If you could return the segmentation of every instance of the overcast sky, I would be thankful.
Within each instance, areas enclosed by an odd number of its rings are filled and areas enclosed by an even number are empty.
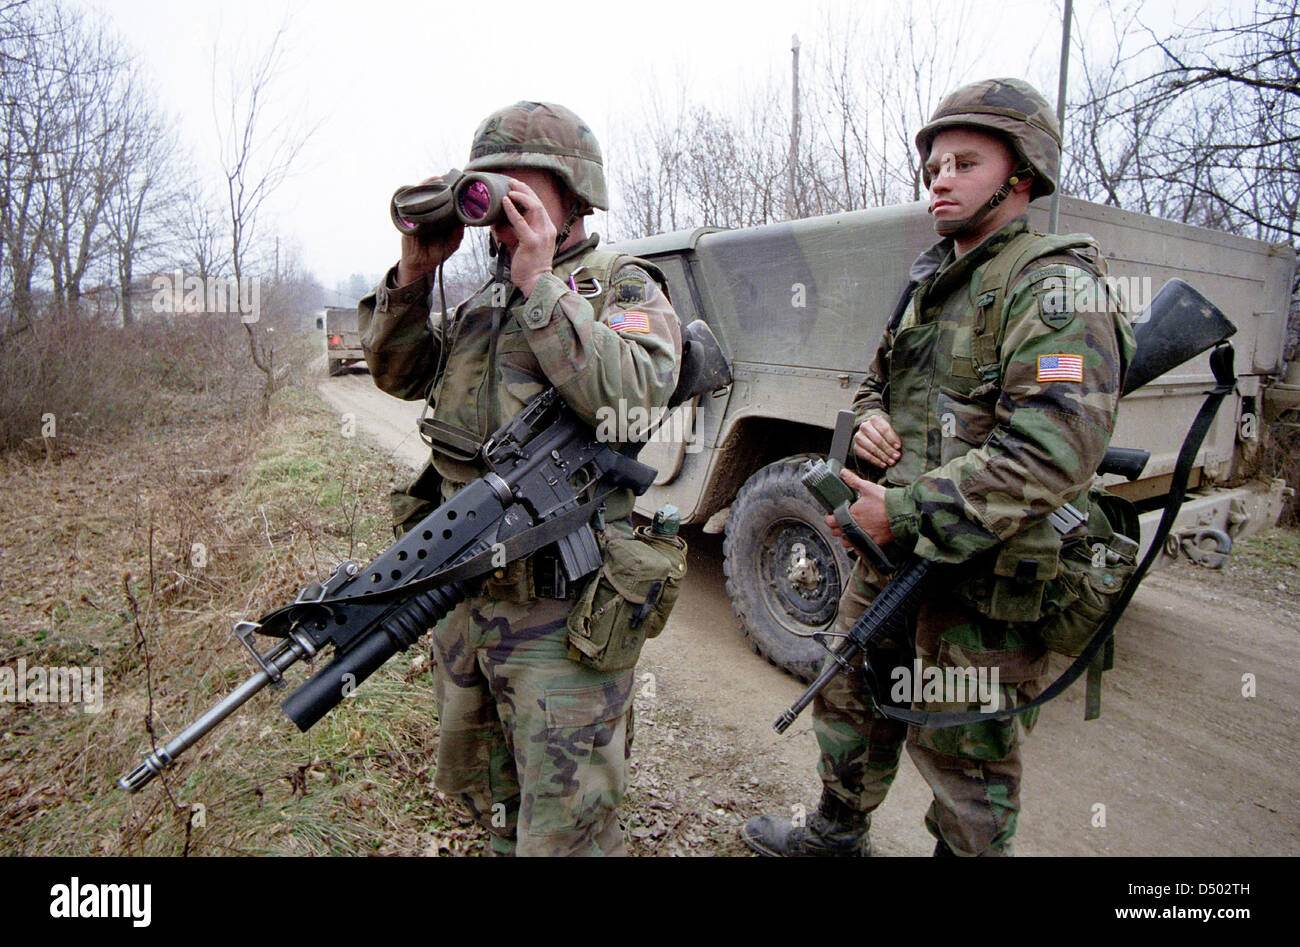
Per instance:
[[[826,35],[825,23],[852,7],[887,30],[897,19],[897,4],[877,1],[802,3],[785,0],[657,0],[650,4],[598,2],[459,2],[212,0],[82,0],[105,17],[136,51],[164,106],[180,117],[182,140],[200,171],[217,183],[212,105],[212,49],[262,51],[281,24],[288,24],[285,65],[274,89],[275,126],[317,128],[301,154],[293,177],[279,189],[261,226],[295,245],[305,265],[329,288],[356,271],[375,277],[396,259],[399,239],[388,218],[388,201],[395,188],[465,162],[473,130],[486,113],[522,98],[561,102],[582,115],[606,147],[633,142],[649,90],[672,91],[684,85],[693,99],[721,107],[770,79],[788,84],[791,36],[798,32],[808,57],[809,44]],[[972,0],[972,29],[982,32],[964,82],[995,75],[1018,75],[1035,83],[1054,102],[1060,35],[1060,0]],[[1077,30],[1106,29],[1094,0],[1075,2]],[[1173,16],[1169,0],[1153,0],[1143,6],[1143,21],[1160,28]],[[1195,4],[1181,4],[1177,17],[1190,20]],[[934,5],[941,14],[958,7],[952,0]]]

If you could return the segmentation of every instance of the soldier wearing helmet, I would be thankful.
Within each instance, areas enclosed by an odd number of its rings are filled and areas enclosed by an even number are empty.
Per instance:
[[[1111,435],[1125,365],[1135,350],[1131,328],[1105,287],[1105,262],[1088,235],[1045,236],[1028,228],[1029,200],[1054,191],[1059,167],[1060,128],[1043,97],[1020,79],[993,79],[963,87],[948,95],[916,138],[939,242],[920,256],[853,406],[859,423],[853,454],[866,465],[866,479],[846,469],[841,477],[860,494],[850,513],[873,540],[955,567],[950,585],[922,603],[907,641],[888,641],[869,656],[888,703],[916,711],[1002,710],[1021,706],[1041,692],[1048,659],[1037,625],[1073,603],[1061,576],[1065,557],[1082,544],[1065,545],[1046,517],[1067,502],[1090,514],[1089,487]],[[764,855],[869,855],[868,829],[896,774],[904,745],[934,794],[924,824],[935,839],[935,855],[1009,856],[1020,806],[1021,744],[1037,718],[1037,708],[1015,717],[930,729],[891,719],[869,698],[859,657],[853,673],[837,676],[813,704],[823,792],[817,811],[802,824],[767,816],[754,817],[741,829],[744,842]],[[889,578],[859,560],[839,604],[838,631],[847,632]],[[975,680],[982,673],[989,689],[977,698],[947,682]],[[936,691],[907,685],[918,673],[942,682]]]
[[[599,237],[585,233],[584,216],[608,205],[601,151],[589,127],[562,105],[520,101],[489,116],[476,130],[466,170],[502,173],[511,179],[502,220],[490,227],[496,270],[476,293],[447,314],[430,315],[432,275],[460,244],[464,229],[457,222],[434,235],[403,234],[400,261],[360,304],[359,325],[374,383],[391,395],[428,401],[421,430],[431,446],[431,461],[412,485],[394,493],[394,518],[399,530],[419,521],[431,508],[486,471],[479,452],[487,436],[513,417],[532,396],[553,386],[580,417],[594,425],[602,408],[651,410],[664,406],[675,387],[682,353],[681,331],[658,270],[646,261],[598,248]],[[480,589],[432,631],[440,730],[436,786],[460,798],[489,832],[492,852],[521,855],[623,854],[624,844],[616,810],[625,790],[625,766],[631,738],[632,667],[600,670],[567,643],[568,625],[582,589],[565,583],[553,546],[491,574]],[[610,550],[632,541],[632,493],[623,490],[607,500],[598,529],[602,551],[621,562]]]

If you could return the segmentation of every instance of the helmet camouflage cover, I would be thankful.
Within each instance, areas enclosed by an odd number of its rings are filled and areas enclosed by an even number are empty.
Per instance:
[[[592,131],[575,113],[560,105],[539,102],[521,101],[493,113],[480,124],[474,136],[466,171],[500,171],[522,167],[535,168],[552,172],[585,204],[595,208],[609,209],[600,148]]]
[[[960,87],[945,98],[916,137],[916,144],[923,166],[929,160],[931,143],[938,133],[949,128],[970,127],[995,133],[1008,142],[1021,163],[1028,165],[1034,173],[1030,199],[1050,194],[1055,190],[1059,171],[1061,144],[1060,126],[1055,113],[1041,94],[1028,83],[1016,78],[1002,78],[981,81]],[[930,185],[930,175],[923,171],[926,185]]]

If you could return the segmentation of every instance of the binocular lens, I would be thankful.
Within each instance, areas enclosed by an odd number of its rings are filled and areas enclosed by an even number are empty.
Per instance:
[[[462,190],[459,203],[459,212],[462,219],[466,221],[478,221],[483,219],[488,213],[491,206],[491,194],[487,185],[481,180],[474,180]]]
[[[457,225],[484,226],[506,220],[501,203],[510,190],[510,179],[502,175],[484,172],[467,175],[454,169],[441,177],[423,184],[399,188],[390,202],[390,214],[395,227],[404,234],[414,233],[423,240]]]

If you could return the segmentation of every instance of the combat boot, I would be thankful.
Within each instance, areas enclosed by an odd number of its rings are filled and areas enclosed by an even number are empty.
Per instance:
[[[785,857],[813,856],[864,857],[872,854],[869,834],[870,816],[851,809],[824,792],[817,811],[807,819],[807,824],[796,825],[791,820],[762,815],[749,819],[740,830],[741,839],[750,849],[764,856]]]

